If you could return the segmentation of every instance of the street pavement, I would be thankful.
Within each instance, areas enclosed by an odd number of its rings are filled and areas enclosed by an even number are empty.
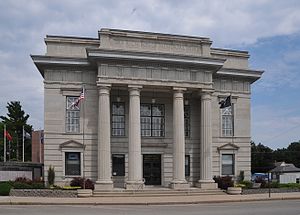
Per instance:
[[[65,215],[80,215],[84,214],[89,215],[116,215],[120,214],[125,215],[154,215],[158,214],[169,215],[183,215],[181,214],[190,215],[241,215],[239,214],[248,215],[300,215],[300,200],[291,200],[287,201],[277,200],[272,201],[263,201],[241,202],[212,203],[177,205],[94,205],[60,205],[56,206],[42,205],[0,205],[0,214],[7,215],[41,215],[39,214],[48,215],[52,215],[56,214]]]
[[[10,196],[6,197],[0,197],[0,205],[159,205],[182,204],[219,203],[230,202],[246,202],[257,201],[280,200],[293,200],[297,199],[300,200],[300,192],[295,192],[291,193],[272,193],[270,199],[268,194],[235,195],[202,195],[194,196],[190,195],[174,196],[134,196],[134,195],[126,197],[99,197],[77,198],[59,198],[37,197],[14,197]],[[300,215],[300,208],[299,210],[299,215]]]

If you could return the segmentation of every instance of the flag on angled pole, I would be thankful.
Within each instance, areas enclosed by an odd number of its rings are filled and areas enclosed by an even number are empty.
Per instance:
[[[220,106],[220,110],[221,109],[232,106],[231,99],[231,95],[226,98],[226,99],[219,102]]]
[[[82,99],[83,100],[85,97],[85,89],[83,85],[83,87],[79,97],[72,103],[68,109],[69,109],[75,106],[78,107]]]
[[[10,152],[10,143],[13,139],[9,132],[6,130],[6,125],[4,125],[4,162],[6,162],[7,151],[6,148],[6,140],[10,141],[9,142],[9,154]],[[10,157],[10,154],[9,155]]]

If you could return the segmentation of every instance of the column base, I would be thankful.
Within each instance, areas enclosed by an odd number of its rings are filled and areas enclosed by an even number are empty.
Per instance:
[[[184,181],[171,181],[170,186],[171,189],[178,190],[186,190],[190,188],[190,184],[188,182]]]
[[[196,187],[203,189],[218,189],[218,184],[214,182],[216,181],[213,180],[200,180],[196,183]]]
[[[113,182],[111,181],[96,181],[95,186],[95,190],[98,191],[113,190]]]
[[[144,182],[142,181],[127,181],[125,185],[125,188],[128,190],[143,190],[145,185],[144,186]]]

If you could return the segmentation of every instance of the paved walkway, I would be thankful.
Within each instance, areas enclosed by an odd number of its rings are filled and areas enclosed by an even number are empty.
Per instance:
[[[151,205],[184,204],[214,203],[232,202],[253,201],[281,200],[300,199],[300,192],[293,193],[272,193],[270,199],[268,194],[237,195],[213,195],[191,196],[172,196],[150,197],[138,197],[134,196],[128,197],[100,197],[78,198],[58,198],[36,197],[0,197],[0,205],[41,205]]]

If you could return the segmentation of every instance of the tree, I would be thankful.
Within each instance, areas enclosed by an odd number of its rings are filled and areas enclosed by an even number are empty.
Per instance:
[[[295,165],[296,167],[300,167],[300,141],[296,142],[292,142],[287,148],[283,148],[275,150],[274,153],[274,160],[280,162],[278,161],[283,161],[287,163],[291,163]]]
[[[273,151],[272,149],[260,143],[257,145],[253,142],[251,142],[251,169],[252,173],[259,172],[267,172],[273,168],[274,168]]]
[[[6,126],[7,131],[12,135],[13,139],[12,144],[11,142],[10,158],[13,160],[18,160],[16,161],[22,160],[22,147],[23,125],[24,127],[25,132],[31,135],[32,129],[32,125],[27,124],[27,121],[29,117],[29,115],[25,113],[19,101],[12,101],[8,103],[6,107],[8,110],[7,116],[0,116],[2,123],[1,127]],[[29,139],[25,139],[25,161],[31,161],[31,138]],[[2,131],[2,136],[3,138],[3,133]],[[3,127],[1,130],[3,131]]]

